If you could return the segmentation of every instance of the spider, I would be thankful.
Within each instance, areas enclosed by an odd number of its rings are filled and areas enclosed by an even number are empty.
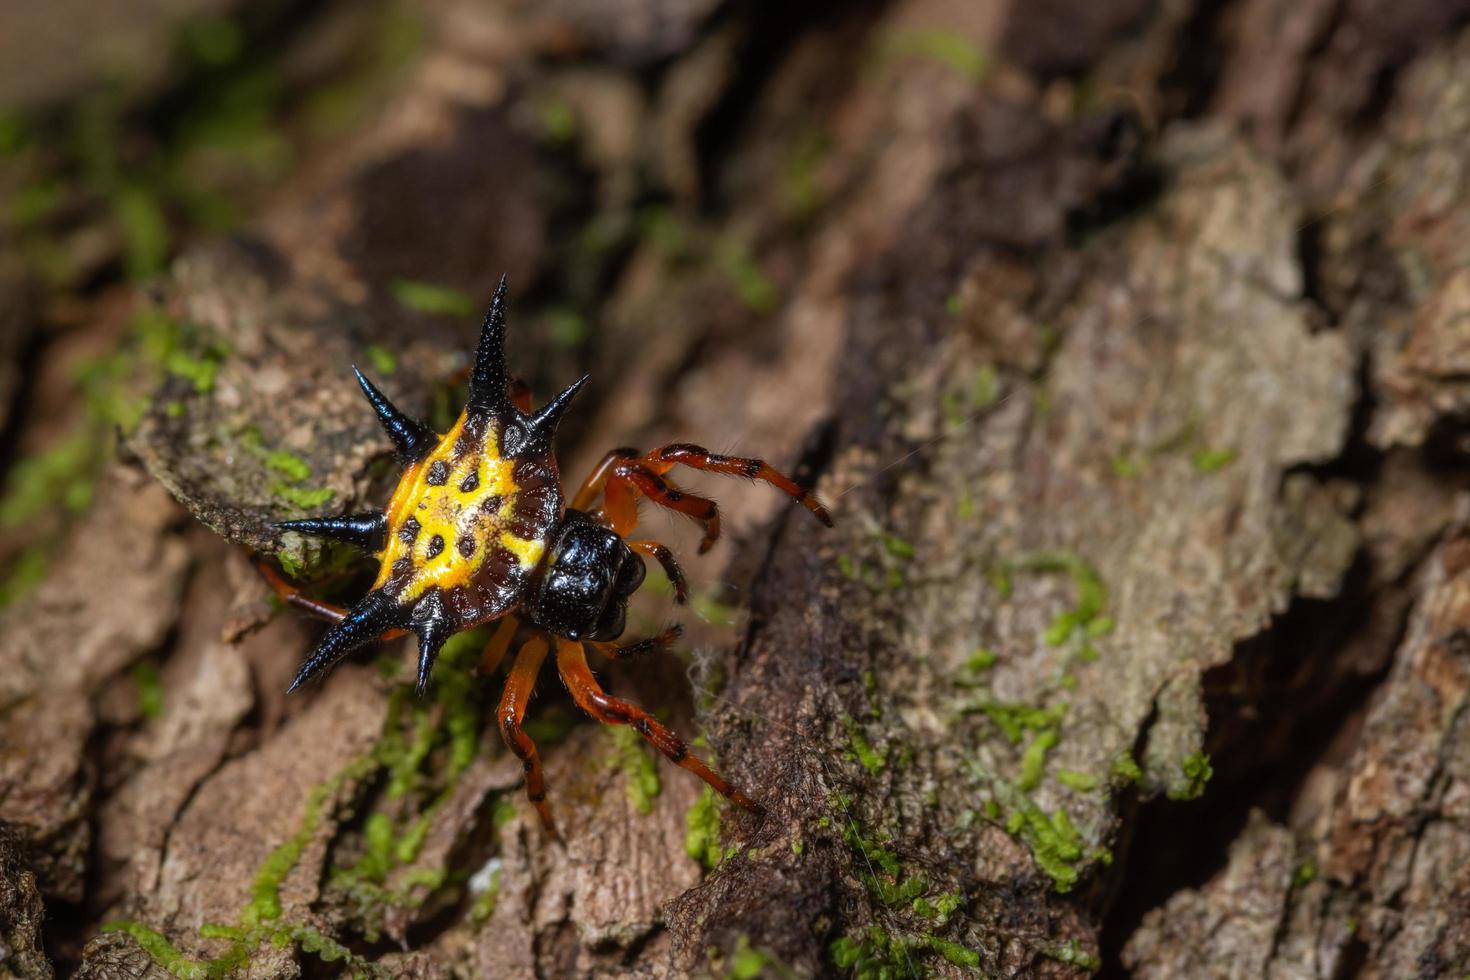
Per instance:
[[[720,515],[713,500],[679,489],[666,475],[676,465],[765,482],[794,498],[830,527],[830,514],[812,494],[762,460],[720,455],[691,444],[671,444],[644,454],[626,447],[606,453],[566,506],[551,443],[559,421],[588,377],[577,380],[539,410],[532,411],[528,389],[508,376],[504,354],[506,279],[502,277],[484,317],[466,405],[451,429],[442,436],[399,410],[354,366],[356,377],[405,468],[385,510],[275,523],[273,528],[344,541],[378,555],[380,569],[371,590],[349,609],[310,598],[260,562],[271,584],[286,601],[333,623],[294,675],[291,692],[374,640],[415,633],[419,642],[417,690],[422,697],[441,647],[456,632],[499,620],[480,662],[483,673],[497,668],[524,620],[531,632],[515,656],[497,711],[501,737],[524,765],[526,793],[551,838],[560,839],[549,807],[540,757],[522,722],[541,666],[553,648],[558,672],[580,709],[606,725],[629,725],[671,761],[695,774],[735,804],[760,814],[761,807],[690,752],[686,742],[640,707],[603,692],[588,665],[585,645],[617,661],[669,647],[681,633],[677,625],[649,639],[623,645],[612,643],[624,632],[628,600],[645,579],[644,558],[660,563],[680,604],[687,602],[688,584],[670,549],[655,541],[626,539],[637,525],[640,497],[702,524],[701,554],[720,536]]]

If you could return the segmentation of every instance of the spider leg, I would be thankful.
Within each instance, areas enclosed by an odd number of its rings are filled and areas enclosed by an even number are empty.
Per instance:
[[[598,684],[590,669],[581,643],[558,637],[556,658],[558,671],[577,704],[594,718],[606,724],[629,725],[670,760],[697,775],[714,789],[739,806],[758,814],[765,813],[761,806],[734,787],[690,752],[684,740],[637,706],[606,694]]]
[[[500,620],[494,633],[482,652],[478,672],[484,676],[493,673],[504,658],[519,626],[520,621],[518,616],[510,614]]]
[[[533,741],[523,730],[522,723],[539,671],[548,652],[548,642],[542,634],[533,635],[522,647],[517,654],[504,689],[498,712],[500,731],[505,744],[522,761],[525,774],[527,797],[537,811],[548,834],[555,840],[561,840],[546,798],[545,780],[539,755]]]
[[[624,480],[609,478],[603,490],[603,502],[599,511],[601,519],[616,533],[626,539],[638,525],[639,517],[637,503],[639,495],[636,488]]]
[[[651,540],[625,542],[631,550],[655,559],[661,566],[674,589],[674,596],[676,603],[683,604],[688,600],[688,583],[681,569],[670,550],[666,546]]]
[[[803,505],[826,526],[831,527],[833,522],[827,510],[814,495],[761,459],[731,456],[713,453],[702,447],[691,444],[671,444],[649,452],[640,462],[657,473],[664,474],[675,465],[683,465],[692,469],[746,478],[771,485]]]
[[[713,500],[679,489],[660,475],[641,463],[622,462],[615,465],[612,477],[606,489],[611,494],[619,483],[627,484],[659,506],[687,515],[704,526],[705,533],[698,550],[702,553],[707,552],[719,537],[721,525],[718,508]]]
[[[621,645],[608,642],[592,642],[593,647],[610,659],[622,661],[630,660],[653,652],[667,649],[683,634],[682,625],[675,624],[667,628],[655,636],[631,643]]]
[[[257,554],[252,554],[249,559],[279,598],[287,604],[303,610],[333,624],[340,622],[346,617],[347,610],[343,607],[310,597],[284,578],[277,570]],[[406,635],[406,630],[394,629],[384,633],[379,639],[393,639]]]
[[[610,450],[589,473],[573,498],[570,506],[575,509],[586,511],[607,484],[613,470],[614,465],[620,461],[637,458],[638,454],[636,449],[624,447]]]

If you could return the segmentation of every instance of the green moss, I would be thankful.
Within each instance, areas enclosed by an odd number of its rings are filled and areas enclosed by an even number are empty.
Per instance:
[[[1093,776],[1086,773],[1072,770],[1062,769],[1056,772],[1057,781],[1068,788],[1081,792],[1089,792],[1097,787],[1097,779]]]
[[[297,832],[272,851],[258,871],[251,889],[251,899],[239,918],[242,924],[250,926],[279,918],[281,914],[280,888],[285,879],[296,866],[305,848],[313,838],[331,800],[345,784],[359,782],[379,766],[378,758],[370,754],[356,760],[330,779],[312,789],[306,802],[301,823]]]
[[[999,598],[1008,600],[1013,592],[1013,583],[1010,570],[1004,566],[998,565],[986,569],[985,576]]]
[[[1107,590],[1096,572],[1081,556],[1065,551],[1042,551],[1025,556],[1017,561],[1014,567],[1018,570],[1036,573],[1065,573],[1072,579],[1076,593],[1076,606],[1058,614],[1046,630],[1043,638],[1048,645],[1059,646],[1075,640],[1077,657],[1087,662],[1097,658],[1097,652],[1088,641],[1113,630],[1113,618],[1102,615],[1107,601]]]
[[[522,726],[523,730],[538,746],[545,747],[564,741],[575,727],[577,721],[570,713],[560,712],[545,712],[540,716],[526,721]]]
[[[699,797],[686,814],[686,825],[685,848],[687,854],[709,870],[713,870],[719,863],[721,854],[720,847],[721,817],[717,796],[711,788],[706,786]]]
[[[637,732],[625,725],[610,729],[610,734],[616,747],[615,764],[625,775],[627,797],[640,814],[647,815],[652,812],[654,799],[661,793],[661,782],[656,764]]]
[[[1037,733],[1023,753],[1017,785],[1022,792],[1028,792],[1040,784],[1044,772],[1046,757],[1050,750],[1056,745],[1059,735],[1056,728],[1047,728]]]
[[[474,315],[476,306],[474,299],[464,292],[451,287],[403,278],[391,280],[389,288],[394,299],[402,306],[422,313],[459,317],[469,317]]]
[[[549,98],[541,101],[538,107],[542,137],[547,141],[553,143],[568,143],[576,136],[578,125],[576,114],[570,104],[561,99]]]
[[[1005,827],[1008,833],[1018,837],[1028,846],[1039,868],[1053,879],[1054,886],[1059,893],[1069,892],[1079,879],[1079,865],[1084,857],[1083,841],[1063,808],[1048,815],[1028,797],[1013,789],[1006,789],[1008,812]]]
[[[123,236],[125,260],[129,277],[137,281],[151,277],[162,271],[170,249],[171,233],[159,199],[149,188],[140,184],[122,187],[114,193],[111,202],[114,216]]]
[[[9,570],[0,581],[0,607],[13,603],[36,588],[44,578],[47,565],[45,548],[34,546],[23,551],[15,558]]]
[[[545,316],[547,332],[555,345],[566,350],[575,350],[585,343],[588,338],[590,330],[587,320],[582,314],[573,309],[559,308],[548,311]]]
[[[30,122],[23,114],[7,108],[0,111],[0,157],[7,157],[15,155],[32,145],[33,139],[32,126]]]
[[[168,373],[185,379],[190,382],[195,392],[199,394],[206,394],[213,390],[219,367],[223,359],[223,352],[212,350],[200,358],[181,351],[175,351],[168,358],[164,366]]]
[[[1074,938],[1062,944],[1044,948],[1042,952],[1049,958],[1061,963],[1090,971],[1100,970],[1102,963],[1101,958],[1096,954],[1088,951]]]
[[[1143,781],[1143,771],[1131,755],[1125,752],[1114,759],[1110,767],[1110,773],[1115,777],[1124,782],[1138,784]]]
[[[914,559],[916,553],[912,544],[896,535],[886,534],[881,538],[885,550],[889,555],[903,561],[910,561]]]
[[[976,372],[971,384],[970,393],[970,403],[972,408],[977,410],[989,407],[999,399],[999,379],[996,370],[990,365],[986,364],[981,366]]]
[[[497,867],[491,874],[488,886],[484,892],[477,896],[470,910],[470,918],[473,923],[480,925],[489,920],[493,915],[497,904],[502,882],[502,869]]]
[[[767,953],[751,946],[748,937],[741,935],[737,940],[736,947],[731,956],[726,976],[731,980],[754,980],[766,974],[767,969],[775,964],[775,960]]]
[[[84,510],[91,500],[96,459],[97,445],[92,435],[84,430],[67,437],[50,449],[19,460],[7,472],[3,495],[0,495],[0,528],[12,528],[28,522],[49,510],[60,500],[66,509],[75,512]]]
[[[277,551],[275,555],[286,575],[291,578],[300,578],[305,570],[305,563],[301,561],[295,553],[283,548]]]
[[[1297,868],[1293,877],[1294,883],[1299,887],[1307,885],[1317,877],[1318,868],[1314,858],[1308,856]]]
[[[750,311],[757,314],[768,314],[775,310],[779,302],[779,297],[776,287],[767,276],[756,258],[744,243],[732,238],[727,238],[718,245],[715,251],[716,264],[729,280],[742,304]]]
[[[140,714],[145,718],[154,719],[161,717],[164,706],[164,690],[158,670],[151,662],[141,661],[133,665],[132,674],[137,691],[137,701]]]
[[[399,364],[396,357],[391,350],[381,344],[369,344],[363,349],[369,364],[374,372],[380,376],[390,376],[396,373]]]
[[[100,927],[103,933],[122,932],[132,937],[158,965],[180,980],[200,980],[223,975],[218,972],[212,972],[207,964],[195,961],[186,956],[163,935],[136,921],[122,920],[105,923]]]
[[[1193,452],[1191,456],[1191,463],[1198,472],[1207,474],[1217,472],[1227,466],[1235,460],[1237,453],[1232,449],[1220,449],[1202,448]]]
[[[809,220],[823,205],[823,195],[817,179],[819,167],[830,150],[830,141],[825,133],[817,129],[807,129],[792,144],[788,155],[783,189],[787,213],[792,220],[800,223]]]
[[[982,702],[968,710],[980,710],[997,725],[1011,742],[1019,743],[1027,732],[1037,732],[1058,727],[1066,714],[1068,706],[1063,702],[1044,708],[1001,702],[991,700]]]
[[[843,840],[859,859],[864,866],[874,864],[890,877],[897,879],[901,873],[901,864],[896,853],[863,835],[852,818],[847,816],[844,823]]]
[[[993,667],[997,661],[997,655],[992,651],[982,646],[972,651],[966,661],[966,668],[970,671],[976,673],[987,671]]]
[[[300,510],[316,510],[330,503],[335,496],[335,491],[329,488],[302,488],[278,482],[272,485],[271,490],[272,494]]]
[[[279,473],[287,479],[298,483],[309,479],[312,474],[312,468],[302,458],[295,454],[284,450],[266,451],[262,457],[267,467]]]
[[[731,626],[737,622],[737,612],[734,607],[722,601],[712,591],[700,591],[690,596],[689,608],[701,620],[716,626]]]
[[[926,947],[938,954],[955,966],[968,969],[974,969],[980,966],[981,958],[979,953],[957,943],[933,936],[926,936],[923,941]]]
[[[1183,761],[1181,769],[1183,781],[1169,788],[1167,794],[1170,799],[1179,800],[1192,800],[1202,795],[1213,773],[1209,755],[1196,751]]]
[[[981,959],[979,953],[957,943],[931,935],[909,938],[891,935],[874,924],[857,937],[842,936],[828,947],[833,962],[839,969],[848,971],[857,980],[896,980],[916,975],[915,955],[926,953],[938,954],[956,966],[972,970],[980,967]]]
[[[1120,479],[1131,479],[1141,475],[1141,466],[1134,458],[1126,454],[1121,453],[1116,455],[1111,459],[1110,463],[1113,474]]]
[[[180,53],[186,58],[201,64],[216,67],[227,65],[237,59],[245,46],[242,28],[229,18],[205,14],[189,18],[181,27],[176,42]]]
[[[989,74],[990,58],[975,42],[965,35],[953,31],[938,29],[916,29],[893,32],[884,39],[882,54],[886,63],[908,58],[939,64],[977,85]]]
[[[913,908],[916,913],[926,918],[939,920],[942,924],[967,904],[965,897],[956,893],[944,893],[931,900],[927,898],[919,898],[914,901]]]
[[[847,731],[849,755],[861,764],[869,774],[876,775],[886,768],[888,759],[887,752],[881,752],[874,748],[864,737],[860,728],[852,718],[844,715],[842,721]]]

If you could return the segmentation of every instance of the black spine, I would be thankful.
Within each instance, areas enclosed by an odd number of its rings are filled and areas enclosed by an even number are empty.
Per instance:
[[[471,378],[467,409],[471,413],[504,416],[512,409],[507,392],[508,375],[505,354],[505,306],[507,279],[502,275],[482,324],[475,363]]]
[[[370,381],[354,366],[353,370],[364,393],[393,444],[401,461],[406,464],[417,461],[429,452],[438,441],[437,437],[426,424],[399,411],[375,385]]]
[[[454,630],[444,606],[440,592],[434,590],[425,595],[415,607],[412,628],[419,638],[419,656],[416,692],[420,698],[425,696],[434,664],[442,648]]]
[[[507,427],[503,448],[507,457],[535,455],[549,451],[562,417],[580,389],[588,381],[588,376],[584,376],[570,385],[545,406],[530,416],[518,416],[516,424]]]
[[[272,525],[275,529],[329,538],[345,542],[372,552],[381,551],[386,543],[387,531],[387,517],[382,511],[373,511],[330,518],[315,518],[278,522]]]
[[[299,669],[287,692],[293,692],[308,680],[326,673],[344,658],[372,642],[385,632],[399,625],[395,620],[399,618],[396,606],[390,598],[380,590],[373,590],[348,611],[344,619],[329,629]]]

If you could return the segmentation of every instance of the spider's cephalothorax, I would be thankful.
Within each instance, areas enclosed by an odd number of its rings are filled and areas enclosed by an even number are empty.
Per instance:
[[[637,524],[637,502],[642,497],[701,522],[705,532],[701,552],[713,544],[720,531],[718,508],[711,500],[678,489],[665,476],[676,465],[764,481],[788,493],[830,526],[828,513],[809,493],[761,460],[718,455],[689,444],[669,445],[645,454],[625,448],[609,452],[566,507],[551,444],[559,420],[586,378],[577,381],[541,409],[532,413],[526,391],[509,380],[504,356],[506,283],[503,277],[484,320],[466,406],[450,431],[442,436],[400,411],[359,371],[358,381],[406,467],[386,510],[279,523],[278,529],[341,539],[378,554],[379,572],[370,592],[348,610],[308,598],[264,566],[268,578],[286,600],[334,622],[294,677],[293,690],[379,637],[412,631],[419,639],[418,689],[423,693],[439,651],[455,632],[495,620],[502,622],[482,657],[482,668],[492,671],[506,653],[523,618],[533,629],[514,661],[500,706],[499,721],[504,740],[525,764],[528,794],[554,834],[536,749],[520,726],[537,673],[554,643],[559,672],[579,706],[603,722],[630,725],[665,754],[744,807],[759,808],[688,752],[685,742],[641,709],[602,692],[586,663],[584,642],[615,658],[668,645],[679,633],[675,627],[652,639],[619,647],[609,643],[623,633],[628,600],[644,580],[643,558],[658,560],[674,585],[676,602],[685,601],[688,588],[671,552],[658,542],[626,540]]]

